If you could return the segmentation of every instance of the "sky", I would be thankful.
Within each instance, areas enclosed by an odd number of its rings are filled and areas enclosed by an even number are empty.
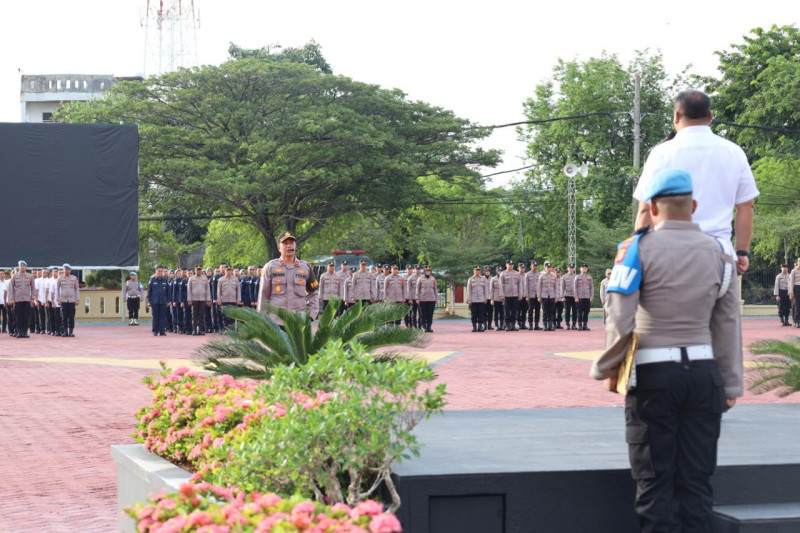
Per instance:
[[[411,98],[452,110],[458,115],[486,126],[523,120],[522,103],[531,96],[536,85],[548,79],[558,58],[584,60],[609,52],[627,63],[638,50],[661,50],[668,74],[675,75],[691,64],[694,74],[716,75],[716,52],[741,42],[753,27],[799,24],[800,0],[668,0],[543,1],[539,0],[408,0],[389,2],[381,0],[195,0],[194,7],[200,18],[195,41],[190,31],[184,32],[184,50],[195,51],[198,64],[218,64],[226,60],[230,41],[244,48],[258,48],[272,44],[299,47],[313,38],[336,73],[356,80],[402,90]],[[141,23],[147,0],[40,0],[25,2],[4,0],[0,14],[0,122],[20,121],[20,74],[113,74],[117,76],[141,75],[145,70],[145,31]],[[503,162],[495,169],[484,169],[486,174],[525,166],[523,143],[517,140],[514,128],[497,129],[482,145],[503,150]],[[493,179],[494,185],[505,185],[522,173],[507,173]]]

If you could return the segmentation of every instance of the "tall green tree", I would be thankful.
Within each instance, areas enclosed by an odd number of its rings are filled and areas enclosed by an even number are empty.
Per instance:
[[[527,156],[533,166],[521,182],[516,183],[513,190],[524,203],[510,213],[511,218],[522,217],[525,222],[527,246],[535,251],[537,258],[563,262],[567,257],[567,178],[562,171],[566,163],[589,164],[588,177],[576,176],[577,220],[578,234],[577,253],[580,261],[586,249],[596,243],[596,232],[586,233],[587,228],[607,228],[615,238],[622,219],[630,225],[632,191],[639,172],[633,168],[632,118],[635,74],[641,74],[642,153],[662,140],[670,128],[670,84],[660,55],[642,52],[627,66],[615,55],[603,55],[583,61],[559,61],[553,68],[552,78],[536,86],[533,96],[524,102],[525,117],[530,121],[543,121],[565,117],[581,117],[571,120],[557,120],[524,126],[518,130],[520,139],[527,143]],[[607,252],[609,261],[614,252],[613,244]]]
[[[436,173],[442,180],[473,174],[477,165],[494,166],[499,154],[472,146],[490,132],[442,108],[410,100],[399,90],[388,90],[325,73],[307,64],[246,56],[220,65],[181,70],[138,82],[121,83],[109,91],[106,99],[70,104],[59,114],[59,119],[74,122],[137,123],[140,128],[140,178],[147,186],[153,206],[165,210],[173,207],[240,214],[262,234],[269,256],[278,255],[276,236],[286,229],[296,234],[300,245],[338,216],[355,211],[365,213],[411,206],[425,193],[416,178]]]

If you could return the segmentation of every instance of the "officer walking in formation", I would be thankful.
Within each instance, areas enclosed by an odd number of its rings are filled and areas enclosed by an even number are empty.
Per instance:
[[[788,264],[782,264],[780,273],[776,276],[774,288],[774,295],[776,298],[779,318],[782,326],[789,326],[789,315],[791,311],[791,300],[789,296],[789,288],[791,283],[791,279],[788,270]]]
[[[527,294],[525,292],[525,287],[526,265],[524,262],[519,262],[517,266],[520,280],[520,298],[518,301],[517,320],[518,328],[521,330],[527,330],[526,321],[528,306]]]
[[[438,292],[436,279],[431,274],[431,267],[426,265],[424,271],[424,275],[418,278],[416,284],[415,293],[420,312],[419,322],[419,327],[425,331],[432,333],[432,323],[435,307],[438,300]]]
[[[419,317],[419,313],[418,296],[416,291],[417,287],[417,281],[420,276],[420,265],[416,264],[414,267],[414,272],[410,275],[407,276],[407,285],[406,296],[411,307],[410,311],[408,315],[410,318],[410,327],[417,328],[421,328]]]
[[[167,305],[169,301],[169,281],[164,275],[164,266],[157,266],[155,275],[149,279],[147,297],[151,309],[152,319],[152,331],[154,336],[166,336],[168,310]]]
[[[555,329],[562,329],[562,320],[565,304],[564,287],[562,281],[562,271],[560,267],[555,267],[555,274],[557,279],[556,296],[555,306],[556,314],[556,320]]]
[[[485,305],[488,298],[488,289],[486,281],[481,275],[481,270],[480,266],[474,266],[474,275],[468,280],[466,288],[466,301],[470,308],[472,327],[472,332],[483,332],[485,329],[484,323],[485,315]]]
[[[12,336],[19,338],[29,338],[28,332],[29,328],[29,317],[36,298],[36,294],[34,280],[33,276],[27,272],[27,262],[20,260],[18,263],[18,272],[12,275],[9,281],[8,292],[8,301],[10,306],[13,306],[15,321],[15,332]]]
[[[559,281],[556,275],[553,271],[551,262],[547,261],[544,264],[545,268],[545,272],[540,274],[538,278],[537,290],[538,300],[542,307],[543,321],[545,331],[554,331],[556,327],[555,305],[558,294],[558,289]]]
[[[721,241],[703,233],[691,217],[698,203],[692,199],[692,177],[683,170],[665,169],[653,176],[645,198],[655,230],[637,234],[620,244],[614,267],[627,274],[612,275],[607,294],[606,351],[594,359],[590,375],[596,379],[606,379],[609,390],[615,390],[614,378],[634,332],[640,337],[635,357],[635,386],[625,397],[625,424],[632,475],[637,485],[635,507],[642,532],[711,531],[713,495],[710,477],[715,470],[722,412],[733,407],[743,392],[743,365],[737,337],[738,317],[734,259],[725,252]],[[620,278],[630,279],[627,273],[635,273],[631,283],[620,284]],[[674,287],[691,287],[692,291],[677,291]]]
[[[523,283],[524,290],[523,295],[527,303],[528,308],[527,313],[527,320],[529,325],[529,329],[534,330],[539,330],[543,329],[539,326],[541,305],[538,298],[538,279],[540,275],[538,271],[538,261],[531,261],[530,270],[525,275]]]
[[[137,273],[132,270],[129,274],[129,280],[126,280],[124,288],[124,297],[128,311],[129,325],[139,325],[138,321],[138,317],[141,301],[144,295],[142,284],[139,282]]]
[[[280,257],[267,262],[263,267],[261,285],[257,307],[259,311],[266,312],[266,304],[284,308],[297,312],[309,312],[311,319],[316,319],[319,309],[319,300],[316,293],[319,285],[312,268],[307,262],[301,260],[296,257],[296,238],[286,230],[279,239],[279,245]]]
[[[498,265],[496,268],[496,272],[495,276],[491,277],[490,282],[489,297],[490,295],[490,304],[494,309],[494,315],[495,329],[498,331],[505,331],[505,324],[504,303],[505,297],[503,291],[503,286],[500,277],[503,271],[503,267]]]
[[[327,271],[320,276],[318,294],[319,292],[319,305],[320,313],[323,313],[329,302],[333,301],[338,303],[341,299],[340,294],[341,294],[340,279],[335,270],[335,261],[330,261],[327,266]]]
[[[584,263],[580,266],[581,273],[575,276],[573,283],[573,291],[577,300],[577,317],[578,327],[576,328],[574,319],[572,329],[580,329],[584,331],[589,330],[588,325],[588,318],[590,309],[594,294],[594,286],[593,279],[588,273],[588,265]],[[569,330],[569,323],[567,327]]]
[[[192,326],[191,335],[205,335],[206,325],[206,310],[211,308],[211,300],[210,281],[204,273],[201,265],[195,266],[195,274],[187,281],[187,302],[191,310]]]
[[[797,302],[800,302],[800,258],[798,258],[794,267],[790,273],[789,296],[792,302],[793,323],[795,328],[800,328],[800,304]]]
[[[500,274],[500,280],[502,284],[504,297],[505,325],[505,331],[517,331],[516,324],[518,306],[521,295],[520,290],[521,278],[518,272],[514,270],[514,262],[509,259],[506,263],[506,270]]]
[[[574,264],[568,264],[568,272],[561,277],[561,289],[564,300],[564,319],[567,329],[576,329],[577,315],[577,309],[574,280],[576,276]],[[570,328],[570,319],[573,325]],[[560,328],[560,316],[558,320]]]
[[[484,265],[484,281],[486,285],[486,291],[487,299],[485,307],[485,322],[487,330],[493,330],[492,324],[493,322],[493,309],[494,307],[491,303],[491,267],[488,265]]]
[[[76,307],[76,303],[80,300],[79,281],[77,277],[71,274],[71,267],[68,263],[63,265],[64,275],[58,279],[56,290],[57,298],[61,308],[62,322],[62,327],[66,337],[74,337],[74,322]]]

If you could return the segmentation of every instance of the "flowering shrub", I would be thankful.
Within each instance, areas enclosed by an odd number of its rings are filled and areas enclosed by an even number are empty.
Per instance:
[[[236,380],[229,376],[208,377],[183,367],[172,371],[162,363],[162,371],[143,380],[153,392],[152,406],[141,408],[136,414],[138,421],[134,435],[149,450],[178,462],[184,462],[194,468],[204,467],[209,450],[220,446],[235,433],[254,425],[260,425],[264,418],[279,418],[285,415],[287,405],[297,404],[302,409],[312,409],[329,397],[321,391],[316,392],[314,397],[299,393],[287,395],[282,403],[267,404],[264,398],[256,397],[255,393],[258,382],[246,380]]]
[[[384,513],[382,505],[373,501],[363,501],[352,507],[341,504],[330,506],[312,502],[297,496],[288,499],[269,493],[249,493],[213,486],[208,483],[182,484],[179,493],[154,495],[146,504],[137,504],[132,508],[126,509],[127,514],[136,520],[139,533],[165,533],[186,532],[209,533],[290,533],[294,532],[323,533],[396,533],[401,531],[400,523],[393,514]]]
[[[249,491],[273,491],[284,494],[298,493],[331,503],[355,504],[374,495],[383,483],[392,498],[391,512],[399,508],[400,500],[390,477],[393,464],[412,454],[417,455],[419,446],[411,430],[418,422],[441,410],[444,404],[445,386],[429,387],[419,385],[433,380],[433,373],[424,361],[399,359],[393,364],[376,364],[361,344],[351,343],[345,351],[341,342],[333,341],[301,366],[275,367],[271,383],[258,388],[256,397],[266,405],[277,404],[288,405],[283,416],[260,425],[254,425],[234,434],[220,446],[209,450],[209,461],[200,473],[204,479],[219,485],[234,486]],[[331,391],[320,396],[319,390]]]

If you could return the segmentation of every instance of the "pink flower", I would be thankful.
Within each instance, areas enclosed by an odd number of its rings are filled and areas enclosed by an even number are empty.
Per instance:
[[[217,448],[223,445],[221,444],[224,444],[225,440],[223,437],[219,437],[215,439],[214,438],[213,447],[216,448]]]
[[[171,518],[165,522],[157,529],[157,533],[177,533],[183,530],[187,523],[187,517],[179,515]]]
[[[203,511],[194,511],[188,515],[188,523],[192,525],[201,526],[212,524],[213,519],[210,513]]]
[[[402,531],[402,528],[396,516],[391,514],[380,514],[372,518],[369,525],[369,529],[371,533],[397,533]]]
[[[295,505],[292,511],[294,513],[303,513],[310,514],[315,512],[316,508],[313,502],[308,501],[304,501],[299,503]]]
[[[375,516],[380,514],[383,512],[383,508],[381,504],[372,500],[366,500],[368,501],[359,502],[353,509],[351,513],[351,517],[356,518],[363,516]]]

